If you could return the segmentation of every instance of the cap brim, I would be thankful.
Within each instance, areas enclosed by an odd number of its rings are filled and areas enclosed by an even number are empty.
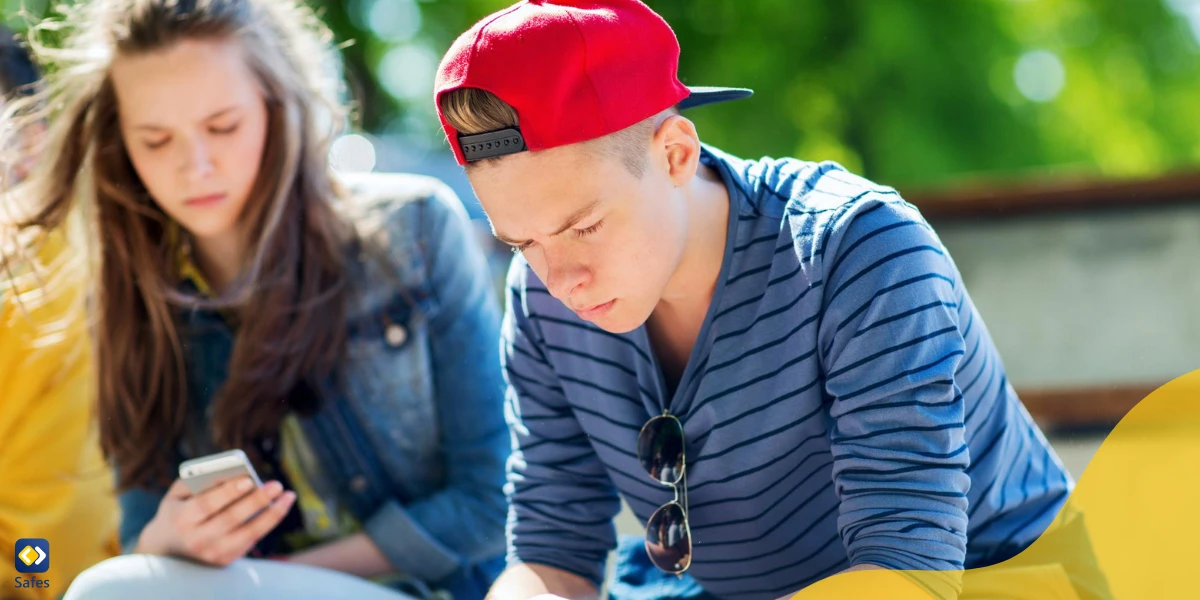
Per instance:
[[[743,99],[752,96],[753,91],[745,88],[736,88],[693,86],[689,86],[690,96],[679,102],[678,107],[682,110],[715,103]]]

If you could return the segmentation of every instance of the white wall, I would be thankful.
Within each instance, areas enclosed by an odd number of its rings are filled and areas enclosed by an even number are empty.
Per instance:
[[[968,289],[996,342],[1015,387],[1093,386],[1114,383],[1162,383],[1200,367],[1200,205],[1068,212],[994,219],[930,220],[963,273]]]

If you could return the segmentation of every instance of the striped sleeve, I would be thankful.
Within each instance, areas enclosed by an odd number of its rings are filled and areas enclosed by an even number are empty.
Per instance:
[[[826,237],[824,317],[818,335],[826,376],[825,389],[832,399],[831,447],[834,458],[834,485],[840,501],[838,527],[852,564],[873,564],[895,570],[960,570],[964,565],[967,526],[968,454],[964,438],[964,402],[953,375],[965,352],[958,321],[959,286],[955,267],[935,234],[913,207],[892,197],[855,204],[832,223]]]
[[[620,508],[618,493],[566,400],[562,387],[543,353],[541,339],[530,319],[524,285],[527,266],[518,256],[511,269],[501,341],[501,357],[507,384],[505,411],[512,437],[513,451],[508,467],[508,563],[536,563],[561,569],[591,581],[599,589],[603,579],[606,556],[617,545],[613,520]]]

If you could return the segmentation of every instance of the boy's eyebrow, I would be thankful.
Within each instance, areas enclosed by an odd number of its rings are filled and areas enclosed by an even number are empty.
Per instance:
[[[560,228],[555,231],[550,237],[554,237],[566,231],[588,216],[592,212],[594,211],[601,202],[601,200],[596,200],[576,211],[567,217]],[[516,240],[509,238],[494,230],[494,236],[500,241],[513,246],[524,246],[531,240]]]

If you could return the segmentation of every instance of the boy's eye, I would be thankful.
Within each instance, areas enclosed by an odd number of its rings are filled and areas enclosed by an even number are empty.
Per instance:
[[[595,233],[605,224],[603,219],[591,226],[583,229],[577,229],[576,233],[578,237],[585,237]]]

